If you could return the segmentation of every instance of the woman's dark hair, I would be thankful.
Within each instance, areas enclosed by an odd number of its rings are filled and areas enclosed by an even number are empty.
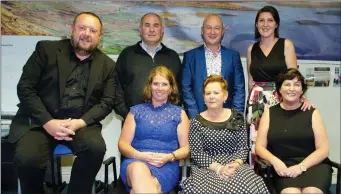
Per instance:
[[[279,33],[280,19],[279,14],[277,10],[277,9],[272,6],[266,6],[262,8],[258,11],[258,12],[255,19],[255,39],[261,38],[259,37],[261,36],[260,33],[258,31],[256,24],[257,24],[259,17],[260,14],[265,12],[269,12],[272,16],[277,24],[277,26],[275,30],[275,37],[279,38]]]
[[[292,80],[296,78],[301,82],[303,94],[302,95],[306,92],[307,88],[307,83],[306,85],[305,79],[301,73],[300,73],[298,69],[293,68],[289,68],[284,72],[279,74],[277,78],[276,85],[276,91],[279,96],[281,96],[280,92],[279,91],[282,85],[285,80]]]

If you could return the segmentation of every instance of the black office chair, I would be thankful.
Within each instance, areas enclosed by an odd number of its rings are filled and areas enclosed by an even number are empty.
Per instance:
[[[47,185],[48,187],[52,187],[53,192],[55,193],[59,193],[63,192],[63,191],[67,185],[66,181],[62,181],[61,164],[61,157],[64,156],[73,156],[73,154],[71,150],[67,147],[59,143],[54,151],[51,162],[51,167],[52,185]],[[113,174],[114,180],[112,184],[116,185],[117,179],[116,163],[116,159],[115,157],[111,157],[106,160],[102,163],[105,165],[105,180],[104,185],[103,194],[107,194],[109,193],[108,174],[108,168],[110,164],[113,164]],[[100,186],[96,184],[101,181],[95,181],[93,185],[92,193],[95,194],[100,192],[95,189]],[[18,194],[21,194],[20,180],[18,178]]]
[[[109,193],[122,194],[128,194],[128,192],[126,192],[125,185],[124,185],[122,180],[120,176],[118,179],[114,178],[114,181],[110,184],[109,185],[107,180],[108,180],[107,176],[108,176],[107,170],[106,169],[105,178],[105,183],[104,183],[106,187],[105,186],[104,193],[107,194],[109,191],[109,186],[111,192]],[[180,178],[182,177],[182,173],[187,171],[184,166],[179,166],[180,170]],[[179,189],[178,185],[175,189],[170,192],[170,194],[174,194],[178,193]],[[111,164],[112,162],[109,157],[109,159],[103,162],[107,166]],[[116,168],[114,171],[114,177],[116,177]],[[116,165],[113,165],[113,167],[114,169]],[[179,183],[180,185],[180,182]]]
[[[105,165],[105,169],[104,186],[104,194],[108,194],[109,193],[109,189],[110,187],[115,188],[118,184],[117,174],[116,165],[116,159],[115,157],[111,157],[109,158],[102,163]],[[108,181],[109,181],[108,176],[108,169],[110,164],[112,164],[113,168],[113,176],[114,180],[113,182],[109,184]],[[117,192],[120,193],[124,193],[122,192]]]
[[[255,169],[259,176],[260,175],[262,177],[265,182],[267,187],[271,194],[275,194],[277,193],[272,183],[273,173],[276,173],[272,165],[268,162],[262,159],[258,158],[255,162]],[[336,189],[335,194],[341,194],[341,190],[340,186],[341,182],[341,164],[330,160],[329,162],[329,166],[330,165],[337,170],[337,174]],[[334,193],[330,191],[329,191],[329,193]]]
[[[52,187],[53,192],[55,193],[59,193],[63,191],[66,186],[67,185],[65,181],[64,182],[62,181],[61,164],[61,157],[64,156],[72,156],[73,154],[71,150],[67,147],[61,144],[58,144],[55,149],[51,157],[51,163],[50,161],[51,169],[51,178],[52,184],[46,183],[47,188],[48,187]],[[106,160],[102,163],[105,165],[105,177],[104,190],[104,194],[108,194],[109,190],[108,177],[108,168],[110,164],[113,164],[113,172],[114,182],[113,180],[114,186],[115,186],[117,182],[116,159],[115,157],[111,157]],[[14,116],[12,115],[1,115],[1,119],[8,120],[12,120]],[[20,181],[18,178],[17,185],[17,190],[19,194],[21,193]],[[98,181],[95,181],[92,193],[98,193],[96,190]],[[13,151],[14,147],[10,143],[11,147],[11,154],[10,158],[13,158]],[[2,141],[6,141],[7,135],[6,137],[2,137]],[[16,172],[15,174],[14,178],[17,178]],[[12,166],[12,162],[9,163],[11,167]],[[2,160],[2,164],[3,166],[3,162]],[[6,162],[4,165],[7,164]]]

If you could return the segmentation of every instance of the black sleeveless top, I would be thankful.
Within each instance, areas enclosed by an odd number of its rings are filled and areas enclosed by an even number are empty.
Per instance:
[[[314,133],[312,127],[312,116],[315,109],[313,108],[302,112],[301,106],[294,110],[285,110],[278,104],[270,108],[270,122],[268,134],[268,146],[269,151],[285,163],[287,167],[299,164],[309,155],[316,150]],[[331,166],[325,164],[329,161],[328,157],[320,163],[313,166],[301,175],[294,178],[280,177],[275,174],[275,186],[278,193],[285,188],[290,187],[304,187],[313,186],[319,188],[325,193],[327,193],[330,186],[332,174]]]
[[[285,61],[284,50],[284,45],[285,39],[281,38],[279,38],[277,42],[275,44],[267,57],[264,54],[259,45],[259,41],[254,44],[252,49],[251,52],[251,59],[250,72],[252,76],[254,81],[259,82],[272,82],[276,81],[276,78],[279,73],[283,72],[288,69],[287,68]]]
[[[270,108],[270,121],[268,135],[268,149],[276,156],[286,163],[288,159],[303,159],[315,151],[315,140],[313,131],[312,126],[312,115],[315,109],[311,107],[311,110],[302,111],[301,106],[294,110],[286,110],[281,107],[280,104],[278,104]]]

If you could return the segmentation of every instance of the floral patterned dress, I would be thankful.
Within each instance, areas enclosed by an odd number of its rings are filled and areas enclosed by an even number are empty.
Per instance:
[[[253,162],[256,156],[255,153],[255,144],[259,122],[262,115],[265,107],[270,107],[275,105],[279,103],[279,98],[276,93],[275,86],[275,82],[279,73],[286,71],[287,67],[284,54],[285,42],[285,38],[279,38],[275,43],[268,55],[265,55],[260,47],[260,42],[256,42],[253,46],[251,52],[251,57],[250,74],[252,75],[254,82],[253,87],[248,99],[247,114],[247,120],[250,127],[250,138],[251,152],[250,163],[253,167]]]
[[[249,97],[248,104],[247,117],[247,121],[250,126],[250,135],[251,155],[249,163],[250,163],[252,167],[254,162],[253,162],[256,157],[255,150],[255,143],[257,135],[257,131],[261,117],[264,111],[264,108],[269,108],[279,103],[279,96],[276,91],[274,82],[255,82],[252,90]]]

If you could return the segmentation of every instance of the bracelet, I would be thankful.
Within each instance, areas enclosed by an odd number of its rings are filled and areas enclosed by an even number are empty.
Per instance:
[[[175,156],[174,152],[171,153],[172,157],[171,162],[174,162],[176,160],[176,156]]]
[[[217,168],[216,173],[218,176],[220,173],[220,171],[223,166],[219,164]]]
[[[239,164],[240,166],[244,163],[239,161],[240,160],[235,160],[234,162]]]

